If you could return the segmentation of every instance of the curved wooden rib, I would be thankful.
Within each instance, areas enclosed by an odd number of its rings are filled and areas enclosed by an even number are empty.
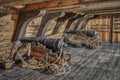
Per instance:
[[[73,17],[69,18],[68,22],[64,31],[64,32],[68,31],[70,27],[74,21],[81,17],[81,15],[79,14],[77,14]]]
[[[58,19],[57,22],[57,23],[52,33],[52,34],[56,34],[59,29],[59,27],[63,25],[66,21],[66,20],[70,19],[70,18],[75,16],[77,14],[75,13],[65,13],[67,14],[63,17]]]
[[[16,20],[13,21],[18,23],[15,23],[15,27],[14,32],[12,39],[12,41],[15,41],[19,39],[24,36],[27,25],[31,22],[30,21],[38,17],[40,17],[44,15],[45,15],[46,11],[42,10],[40,11],[36,11],[24,12],[19,14],[19,18]]]
[[[44,35],[46,30],[48,26],[52,21],[64,16],[66,14],[63,12],[60,12],[56,13],[47,13],[47,14],[43,16],[39,30],[37,36],[39,36]]]
[[[89,20],[95,16],[92,14],[86,14],[85,16],[80,19],[80,21],[78,21],[76,27],[73,29],[79,29],[77,30],[81,29],[84,29],[86,26]]]
[[[25,24],[23,24],[21,29],[20,32],[18,39],[22,38],[24,35],[28,24],[34,19],[45,15],[46,11],[45,10],[41,10],[43,11],[39,11],[41,12],[36,16],[30,18],[23,23]]]

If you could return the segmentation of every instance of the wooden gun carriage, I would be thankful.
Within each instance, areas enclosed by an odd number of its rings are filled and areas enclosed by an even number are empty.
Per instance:
[[[89,48],[92,49],[95,49],[98,45],[99,47],[100,42],[99,33],[97,31],[93,30],[72,30],[70,31],[69,31],[65,33],[64,34],[64,41],[67,43],[74,45],[76,47],[81,47],[83,43],[84,44]]]
[[[67,44],[63,41],[58,39],[54,39],[45,37],[41,36],[43,37],[25,37],[21,38],[18,42],[17,40],[16,44],[13,46],[17,49],[13,52],[18,56],[16,57],[22,61],[22,66],[23,68],[38,69],[47,69],[49,72],[54,74],[61,73],[69,72],[70,71],[71,63],[71,56],[70,54],[66,54],[63,50],[63,48],[67,46]],[[25,60],[22,54],[26,55],[27,59]],[[27,51],[23,51],[26,48]],[[6,63],[9,65],[11,65],[11,62],[10,64]],[[21,53],[22,50],[23,53]],[[7,68],[7,65],[6,66]]]

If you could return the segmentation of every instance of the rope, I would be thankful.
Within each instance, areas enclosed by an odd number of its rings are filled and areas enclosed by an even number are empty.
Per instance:
[[[28,68],[32,68],[39,69],[44,67],[37,67],[33,66],[25,61],[18,51],[17,50],[17,54],[20,59],[22,62],[23,63],[27,65],[28,66],[30,67]]]
[[[57,70],[59,70],[59,68],[56,63],[60,60],[61,57],[63,52],[63,48],[64,44],[63,43],[60,49],[60,53],[56,60],[52,63],[49,63],[48,59],[49,61],[48,56],[48,55],[46,52],[47,55],[45,55],[41,58],[37,58],[41,60],[41,61],[38,65],[42,65],[42,63],[41,62],[44,62],[46,65],[47,69],[49,73],[53,73],[49,70],[49,66],[52,65],[55,67],[56,67]],[[28,66],[27,67],[27,68],[40,69],[44,68],[40,66],[37,67],[30,64],[26,62],[20,54],[18,49],[19,49],[21,45],[16,47],[16,44],[14,44],[11,50],[10,56],[15,48],[15,51],[22,63],[23,63]],[[24,52],[27,53],[25,52],[28,51],[28,56],[30,56],[30,53],[31,45],[28,44],[27,46],[27,50]],[[58,73],[54,75],[59,75],[68,73],[70,71],[67,72],[64,68],[62,73]],[[45,60],[44,58],[45,56]],[[35,56],[35,58],[36,58],[36,57]],[[69,70],[70,70],[70,69],[69,68]]]

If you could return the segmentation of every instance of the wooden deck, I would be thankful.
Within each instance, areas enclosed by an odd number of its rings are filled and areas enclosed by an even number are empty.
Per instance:
[[[23,69],[19,67],[14,67],[13,69],[9,70],[0,70],[0,80],[120,80],[120,45],[106,45],[99,47],[100,48],[94,50],[90,50],[85,48],[74,48],[68,47],[66,50],[67,52],[72,54],[73,60],[72,71],[69,73],[64,75],[56,76],[50,75],[46,75],[37,71],[33,70],[25,69]]]

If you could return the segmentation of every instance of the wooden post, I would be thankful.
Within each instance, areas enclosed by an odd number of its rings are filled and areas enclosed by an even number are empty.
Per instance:
[[[114,17],[112,13],[111,16],[111,20],[110,24],[111,22],[110,33],[110,43],[113,43],[113,32],[114,34],[113,30],[114,26],[113,28],[114,24],[114,18],[112,17]]]
[[[17,25],[19,18],[19,11],[17,11],[13,10],[12,13],[12,17],[11,18],[14,22],[14,31],[12,36],[12,40],[11,41],[13,42],[17,39],[15,39],[17,31]]]

